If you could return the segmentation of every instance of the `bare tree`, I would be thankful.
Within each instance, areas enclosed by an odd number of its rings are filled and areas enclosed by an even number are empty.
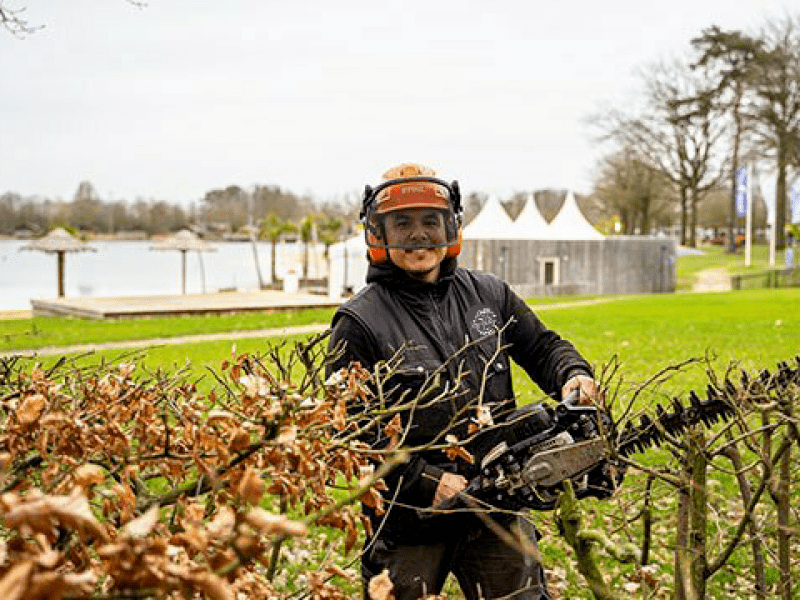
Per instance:
[[[591,120],[604,131],[602,138],[616,142],[620,146],[633,149],[642,162],[662,172],[674,185],[679,193],[681,214],[681,244],[696,246],[697,207],[707,193],[717,185],[723,172],[723,165],[718,156],[720,141],[724,128],[703,79],[684,62],[677,60],[671,63],[660,63],[653,65],[642,72],[644,88],[644,105],[640,110],[631,114],[614,109]]]
[[[619,217],[623,233],[649,233],[655,222],[667,218],[673,203],[673,193],[670,182],[664,174],[641,160],[632,148],[625,148],[619,152],[603,159],[598,179],[595,184],[594,197],[603,208],[606,218]]]
[[[797,167],[800,147],[800,17],[779,19],[768,23],[761,35],[764,44],[757,53],[753,62],[753,84],[757,102],[755,110],[755,128],[762,149],[774,159],[777,173],[776,188],[776,246],[781,249],[785,244],[785,229],[788,203],[787,181],[792,163]]]
[[[732,125],[731,140],[732,154],[729,172],[730,188],[728,208],[728,251],[732,253],[736,251],[735,235],[736,217],[736,172],[739,167],[741,147],[746,130],[746,95],[750,89],[750,83],[754,58],[761,48],[761,41],[737,31],[723,31],[717,25],[703,31],[702,35],[692,40],[692,45],[700,55],[691,68],[702,68],[705,75],[712,81],[711,94],[714,102],[731,117]]]

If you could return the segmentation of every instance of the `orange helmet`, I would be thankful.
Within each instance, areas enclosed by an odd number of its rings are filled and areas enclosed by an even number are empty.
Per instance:
[[[403,163],[388,170],[382,176],[383,182],[374,188],[368,185],[365,189],[362,207],[361,218],[365,225],[365,232],[369,259],[372,264],[382,264],[388,260],[388,247],[382,217],[390,212],[412,208],[434,208],[444,211],[445,217],[447,240],[442,245],[447,247],[446,257],[456,257],[461,251],[461,215],[462,211],[459,187],[456,181],[449,183],[435,177],[435,171],[423,165],[412,163]]]

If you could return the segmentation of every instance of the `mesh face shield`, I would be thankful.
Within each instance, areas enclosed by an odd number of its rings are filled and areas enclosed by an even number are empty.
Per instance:
[[[375,263],[386,262],[390,248],[409,250],[420,248],[448,247],[448,256],[456,256],[460,250],[461,204],[460,193],[457,182],[448,183],[435,177],[421,176],[387,180],[375,188],[366,187],[360,216],[365,226],[365,234],[370,260]],[[386,227],[386,218],[390,213],[411,209],[427,209],[435,210],[443,216],[444,224],[444,235],[437,235],[417,243],[389,243]]]

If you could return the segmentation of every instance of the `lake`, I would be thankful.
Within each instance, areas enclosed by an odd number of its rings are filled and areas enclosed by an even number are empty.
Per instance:
[[[98,252],[68,253],[65,259],[65,294],[69,297],[98,296],[170,295],[181,292],[181,253],[177,251],[151,251],[152,241],[93,241],[88,244]],[[54,298],[57,294],[57,255],[19,249],[30,242],[26,240],[0,240],[0,310],[30,310],[30,298]],[[249,242],[214,242],[215,252],[187,252],[186,269],[186,293],[214,292],[221,289],[258,290],[258,279],[252,247]],[[302,244],[278,244],[276,255],[276,271],[280,279],[291,269],[300,274],[302,270]],[[315,278],[327,276],[323,245],[316,245],[309,254],[309,277]],[[257,242],[257,251],[262,277],[265,284],[270,282],[271,246],[270,242]]]

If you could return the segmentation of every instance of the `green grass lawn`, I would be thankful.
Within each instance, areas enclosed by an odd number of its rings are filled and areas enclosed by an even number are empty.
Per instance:
[[[800,352],[800,288],[773,290],[750,290],[739,292],[616,297],[613,301],[574,308],[539,309],[538,314],[546,324],[573,342],[584,355],[598,368],[607,363],[616,355],[621,363],[620,375],[631,384],[641,383],[661,369],[692,357],[702,357],[708,352],[716,356],[715,366],[723,370],[732,361],[737,361],[747,371],[774,367],[778,361],[790,359]],[[690,388],[702,385],[705,379],[702,369],[695,368],[675,376],[664,388],[664,393],[678,394]],[[517,372],[515,379],[517,390],[523,394],[534,393],[524,374]]]
[[[147,339],[161,337],[172,337],[204,333],[253,330],[329,322],[333,314],[333,309],[311,309],[298,311],[283,311],[268,313],[245,313],[229,315],[187,316],[109,321],[98,321],[61,317],[45,317],[0,321],[0,351],[5,351],[98,342]]]

